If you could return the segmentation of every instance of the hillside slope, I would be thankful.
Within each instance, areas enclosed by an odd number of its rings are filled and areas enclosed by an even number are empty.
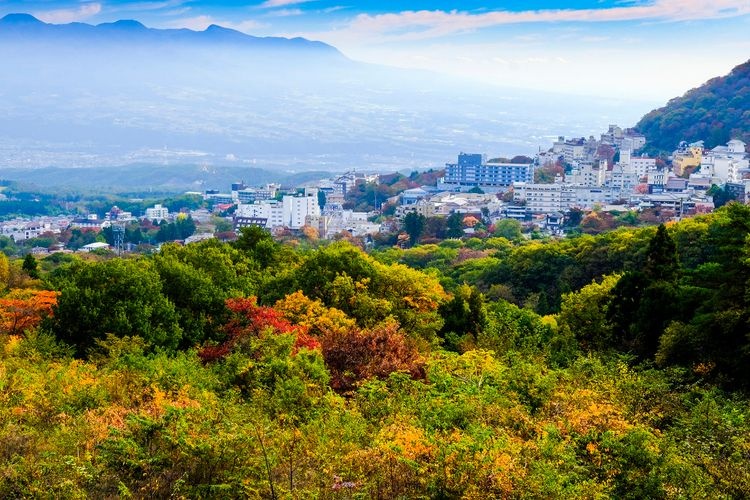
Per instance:
[[[733,138],[739,138],[746,142],[750,142],[750,60],[733,69],[728,75],[711,79],[703,85],[689,91],[683,96],[670,100],[666,106],[654,110],[645,115],[635,127],[645,134],[650,148],[663,151],[672,151],[682,139],[689,142],[704,140],[708,148],[723,144]]]

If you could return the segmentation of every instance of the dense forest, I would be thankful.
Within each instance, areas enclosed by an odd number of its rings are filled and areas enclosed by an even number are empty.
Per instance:
[[[670,100],[666,106],[652,111],[645,115],[635,127],[647,137],[647,148],[655,152],[673,152],[681,140],[692,142],[703,140],[708,148],[725,144],[731,139],[739,139],[750,144],[750,60],[734,68],[728,75],[712,79],[700,87],[691,90],[681,97]]]
[[[0,256],[0,497],[14,497],[409,498],[742,498],[750,489],[750,337],[749,207],[732,203],[714,213],[677,223],[554,240],[527,240],[519,236],[453,239],[406,249],[392,248],[364,252],[352,242],[280,244],[260,229],[246,229],[232,244],[211,240],[185,246],[167,244],[154,256],[64,255],[10,261]]]

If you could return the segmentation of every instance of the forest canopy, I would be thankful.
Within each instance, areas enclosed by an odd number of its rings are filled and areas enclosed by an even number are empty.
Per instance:
[[[245,229],[235,243],[209,241],[183,246],[168,244],[152,257],[51,256],[32,263],[0,257],[0,496],[132,497],[515,498],[527,497],[738,498],[750,490],[750,404],[747,398],[750,306],[748,255],[750,208],[732,202],[715,213],[672,224],[554,240],[526,240],[507,230],[503,236],[366,252],[347,242],[293,246],[279,244],[260,228]]]
[[[646,136],[648,148],[655,151],[672,153],[681,141],[693,142],[703,140],[707,148],[723,145],[732,139],[739,139],[746,143],[750,143],[750,60],[734,68],[728,75],[711,79],[703,85],[688,92],[684,95],[670,100],[666,106],[654,110],[645,115],[638,123],[635,128]]]

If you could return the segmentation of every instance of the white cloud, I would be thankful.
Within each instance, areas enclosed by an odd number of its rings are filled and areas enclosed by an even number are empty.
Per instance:
[[[286,17],[304,15],[304,10],[297,8],[293,8],[291,9],[282,9],[272,10],[267,13],[265,17]]]
[[[421,10],[372,15],[360,14],[341,29],[311,35],[315,37],[335,42],[341,40],[348,42],[398,42],[427,39],[509,24],[538,23],[636,21],[683,21],[734,17],[750,14],[750,0],[654,0],[601,9],[560,9],[517,11],[492,11],[478,14],[460,11]],[[290,0],[268,0],[272,2],[284,2]]]
[[[262,3],[259,7],[264,8],[271,8],[284,7],[288,6],[301,4],[310,2],[315,0],[267,0]]]
[[[163,1],[147,1],[114,5],[106,7],[108,12],[132,11],[137,12],[159,10],[180,7],[186,3],[186,0],[165,0]]]
[[[85,20],[100,13],[102,9],[101,3],[85,3],[76,8],[68,9],[58,9],[43,11],[32,12],[37,18],[47,23],[62,24]]]

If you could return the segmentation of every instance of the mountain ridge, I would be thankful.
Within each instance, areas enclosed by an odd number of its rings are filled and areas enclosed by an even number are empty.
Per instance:
[[[635,127],[646,136],[648,148],[653,152],[670,152],[676,148],[680,141],[694,142],[702,140],[709,149],[733,139],[739,139],[750,144],[750,59],[732,69],[727,75],[712,78],[700,86],[690,90],[683,95],[669,100],[665,106],[653,110],[642,117]]]
[[[86,23],[77,22],[61,24],[46,23],[27,13],[12,13],[0,18],[0,39],[4,38],[33,37],[36,42],[61,39],[86,41],[95,37],[98,43],[104,39],[110,42],[129,43],[145,41],[163,41],[189,43],[219,42],[244,48],[307,50],[346,60],[345,56],[335,47],[320,41],[310,40],[299,37],[292,38],[280,37],[262,37],[250,35],[233,29],[213,24],[201,31],[184,28],[166,29],[148,27],[136,20],[124,19],[95,25]],[[117,33],[120,37],[112,37],[112,33]]]

